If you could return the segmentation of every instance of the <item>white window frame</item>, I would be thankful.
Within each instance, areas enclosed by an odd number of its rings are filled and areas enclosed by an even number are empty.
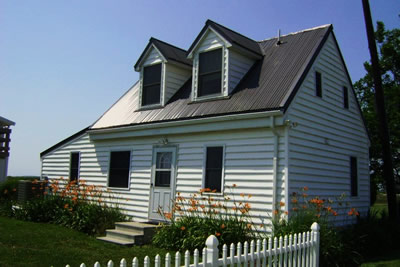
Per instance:
[[[360,164],[359,156],[357,155],[352,154],[348,156],[349,168],[349,182],[350,180],[349,186],[349,190],[350,194],[349,195],[351,199],[359,199],[360,195]],[[357,169],[357,196],[352,196],[351,187],[352,186],[351,183],[351,157],[357,158],[356,159]]]
[[[132,162],[132,149],[118,149],[116,150],[110,150],[109,153],[108,169],[107,180],[107,189],[114,190],[125,191],[129,191],[131,187],[131,180]],[[129,151],[130,153],[129,168],[128,183],[128,187],[124,188],[125,187],[111,187],[109,186],[110,176],[111,158],[112,151],[113,152],[126,152]]]
[[[81,151],[70,151],[69,172],[69,181],[71,181],[71,171],[72,155],[74,153],[78,153],[78,173],[76,181],[78,184],[78,182],[80,178],[81,159]]]
[[[313,80],[314,87],[313,89],[314,93],[313,95],[318,98],[321,99],[325,98],[324,97],[324,87],[325,89],[324,82],[324,74],[322,70],[318,68],[314,68],[314,82]],[[317,72],[320,73],[321,77],[321,96],[318,96],[316,93],[317,84],[316,81],[316,74]]]
[[[342,108],[345,110],[350,110],[350,89],[348,85],[346,84],[342,84]],[[348,106],[347,109],[344,105],[345,101],[344,103],[344,88],[348,89],[347,90],[347,94]]]
[[[197,61],[198,66],[196,70],[196,79],[197,83],[196,88],[196,101],[202,101],[210,99],[214,99],[219,98],[224,96],[224,75],[225,69],[224,58],[226,51],[227,48],[224,46],[219,46],[221,47],[216,47],[211,49],[207,49],[199,52],[197,52],[195,57]],[[220,49],[221,49],[222,56],[221,57],[221,89],[220,93],[213,94],[202,96],[198,96],[199,90],[199,77],[200,63],[200,59],[199,57],[201,53],[206,53]]]
[[[144,65],[141,67],[140,74],[140,96],[139,94],[140,108],[142,110],[158,108],[163,106],[163,99],[164,87],[165,67],[165,63],[166,62],[162,61],[161,62],[157,62],[152,64]],[[142,100],[143,91],[144,85],[144,69],[145,67],[149,67],[160,64],[161,64],[160,91],[160,102],[156,104],[147,105],[143,105]]]
[[[206,188],[205,187],[206,181],[205,182],[206,176],[206,172],[207,152],[207,148],[210,147],[222,147],[223,151],[222,156],[222,162],[221,181],[221,192],[216,192],[211,194],[222,195],[224,194],[225,182],[225,170],[226,146],[225,144],[217,143],[215,144],[211,143],[209,144],[205,144],[203,147],[203,157],[202,176],[202,189]],[[212,192],[207,192],[210,193]]]

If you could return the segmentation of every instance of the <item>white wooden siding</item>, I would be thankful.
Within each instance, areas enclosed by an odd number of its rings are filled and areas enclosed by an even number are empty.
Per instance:
[[[190,70],[182,69],[170,64],[171,63],[166,63],[165,66],[165,93],[164,100],[163,104],[165,105],[170,99],[182,86],[186,81],[190,78],[191,72]]]
[[[214,31],[210,30],[208,30],[205,36],[200,43],[196,49],[198,53],[213,50],[224,46],[225,44],[223,40],[217,36]]]
[[[365,213],[369,207],[369,174],[368,139],[356,100],[351,90],[351,85],[347,78],[344,67],[340,59],[339,52],[331,35],[321,51],[288,110],[288,119],[299,125],[289,130],[289,192],[297,191],[304,186],[308,186],[312,195],[316,195],[326,198],[334,198],[344,193],[349,197],[347,199],[351,206]],[[350,197],[350,155],[358,158],[358,175],[359,197]],[[322,98],[315,96],[315,71],[322,72]],[[343,86],[349,87],[349,109],[343,108]]]
[[[269,224],[268,220],[273,212],[272,195],[273,191],[272,184],[273,173],[272,158],[274,149],[272,132],[266,128],[250,130],[243,130],[212,133],[168,136],[169,145],[177,147],[176,178],[176,192],[180,192],[184,197],[196,193],[201,189],[203,174],[204,145],[223,144],[225,149],[224,177],[225,193],[235,197],[237,201],[243,200],[239,193],[252,194],[249,202],[252,207],[253,222]],[[161,137],[155,137],[93,142],[89,139],[88,135],[84,135],[45,156],[42,160],[42,175],[47,176],[51,179],[56,179],[61,176],[68,177],[69,173],[69,156],[71,151],[81,151],[80,177],[89,183],[99,186],[106,186],[107,182],[110,151],[115,150],[130,150],[132,154],[131,171],[130,176],[131,182],[129,191],[111,189],[120,198],[115,200],[135,221],[146,221],[148,217],[152,154],[153,146],[158,146]],[[284,176],[284,147],[283,138],[280,138],[279,151],[278,180],[282,181]],[[236,188],[230,187],[234,184],[238,185]],[[215,195],[216,199],[223,197]],[[277,183],[282,187],[282,182]]]
[[[145,66],[151,65],[159,63],[163,62],[162,61],[162,57],[158,51],[153,47],[149,49],[151,50],[150,51],[144,60],[142,65]]]
[[[251,67],[254,63],[254,60],[249,59],[249,58],[242,55],[235,51],[231,50],[229,52],[229,93],[230,93],[234,90],[236,86]]]

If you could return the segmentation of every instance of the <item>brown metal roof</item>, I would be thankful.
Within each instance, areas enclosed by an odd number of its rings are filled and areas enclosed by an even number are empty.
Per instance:
[[[190,97],[191,91],[191,79],[185,83],[182,87],[170,100],[164,108],[148,110],[139,110],[137,98],[138,94],[138,85],[134,86],[90,128],[92,129],[109,128],[131,125],[179,120],[226,115],[231,114],[273,110],[280,110],[285,111],[300,85],[332,29],[331,25],[320,27],[280,37],[281,44],[277,45],[277,39],[275,38],[259,42],[260,49],[264,52],[264,57],[256,62],[233,91],[229,98],[215,100],[204,102],[192,102]]]

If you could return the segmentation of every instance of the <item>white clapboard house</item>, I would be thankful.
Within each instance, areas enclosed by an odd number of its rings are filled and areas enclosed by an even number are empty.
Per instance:
[[[204,188],[216,190],[214,194],[217,199],[229,194],[239,199],[239,193],[251,194],[250,202],[255,223],[268,220],[279,202],[289,203],[291,193],[307,185],[309,194],[333,198],[345,193],[351,206],[365,213],[369,207],[369,138],[344,60],[334,34],[332,25],[326,25],[260,41],[256,41],[209,20],[187,51],[152,37],[134,67],[141,78],[93,124],[41,153],[41,175],[50,179],[62,177],[85,180],[90,184],[106,187],[124,201],[119,201],[120,207],[136,221],[142,222],[162,219],[158,213],[159,206],[167,210],[178,192],[187,196]],[[285,205],[284,209],[289,210],[291,206]]]

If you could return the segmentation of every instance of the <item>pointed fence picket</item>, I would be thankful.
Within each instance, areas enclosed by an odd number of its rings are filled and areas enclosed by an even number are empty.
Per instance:
[[[186,251],[183,256],[184,264],[185,267],[220,267],[218,266],[228,267],[240,266],[247,267],[280,267],[284,266],[291,267],[319,267],[320,226],[315,222],[311,227],[311,231],[307,232],[294,234],[284,236],[254,241],[241,243],[236,244],[232,244],[228,247],[225,243],[222,248],[222,258],[219,258],[218,239],[213,235],[209,236],[206,242],[206,247],[202,249],[201,258],[199,250],[194,251],[192,260],[190,251]],[[154,267],[162,267],[162,259],[158,254],[154,260]],[[180,252],[176,252],[175,257],[175,266],[180,266],[182,257]],[[171,256],[168,252],[165,257],[165,267],[171,267]],[[149,267],[152,265],[150,257],[146,256],[143,262],[143,267]],[[139,267],[139,261],[136,256],[132,261],[132,267]],[[120,261],[119,267],[128,267],[126,259]],[[107,264],[107,267],[114,267],[114,263],[110,260]],[[94,267],[101,267],[99,262],[95,262]],[[79,267],[87,267],[83,262]],[[67,264],[66,267],[71,267]]]

